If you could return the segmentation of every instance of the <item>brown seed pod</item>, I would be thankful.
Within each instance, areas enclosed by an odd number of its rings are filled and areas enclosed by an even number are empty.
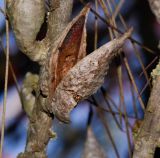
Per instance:
[[[41,71],[40,80],[40,86],[43,94],[47,96],[49,96],[49,101],[53,95],[57,86],[69,70],[81,59],[86,56],[86,21],[89,10],[89,6],[86,6],[77,17],[76,17],[69,23],[67,27],[64,31],[59,39],[53,45],[49,51],[48,56],[44,65],[44,66]]]
[[[119,38],[117,38],[109,42],[93,52],[81,60],[72,68],[68,72],[63,78],[57,87],[52,98],[51,102],[51,106],[49,106],[49,111],[54,114],[60,120],[64,122],[69,122],[69,114],[72,109],[76,106],[78,102],[85,99],[97,91],[98,88],[103,84],[105,75],[106,75],[108,70],[109,64],[112,60],[114,56],[118,54],[120,51],[126,39],[131,35],[132,29],[131,29]]]

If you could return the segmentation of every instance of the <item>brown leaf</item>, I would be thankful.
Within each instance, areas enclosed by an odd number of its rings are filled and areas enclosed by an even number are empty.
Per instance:
[[[49,108],[50,112],[54,114],[59,119],[64,122],[68,122],[69,120],[69,114],[72,109],[76,106],[78,102],[84,99],[85,99],[97,91],[98,88],[103,84],[105,75],[107,74],[107,69],[108,71],[109,64],[114,56],[118,54],[120,51],[126,39],[131,35],[132,29],[129,30],[129,31],[119,38],[113,40],[104,45],[78,62],[65,76],[57,87],[55,91],[54,95],[52,98],[51,106]]]
[[[105,155],[103,150],[100,145],[97,141],[91,128],[89,126],[87,133],[87,137],[85,145],[84,150],[82,157],[83,158],[105,158]]]

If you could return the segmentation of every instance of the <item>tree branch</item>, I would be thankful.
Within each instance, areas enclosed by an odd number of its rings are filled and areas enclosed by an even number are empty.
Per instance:
[[[65,28],[68,23],[69,23],[71,12],[72,12],[73,0],[50,0],[49,3],[50,1],[50,6],[51,6],[48,18],[48,28],[47,37],[51,42],[51,44],[57,40],[60,34]]]
[[[7,14],[8,16],[14,32],[17,43],[21,51],[27,55],[30,59],[34,61],[38,61],[41,59],[41,55],[47,53],[47,44],[45,40],[41,41],[36,41],[36,38],[39,31],[44,21],[45,13],[45,7],[44,0],[15,0],[17,1],[11,0],[7,0]]]
[[[152,11],[155,15],[157,19],[157,20],[159,23],[160,25],[160,1],[158,0],[148,0]],[[159,46],[158,46],[160,50],[160,41],[159,43]]]
[[[155,149],[160,146],[160,102],[160,72],[160,63],[158,63],[155,69],[151,73],[153,81],[153,86],[152,90],[147,107],[146,111],[145,112],[145,117],[141,126],[138,132],[138,134],[135,141],[135,147],[133,155],[133,158],[152,158],[154,157]],[[155,15],[159,23],[160,23],[160,1],[158,0],[148,0],[152,11]]]
[[[139,130],[135,143],[135,148],[133,156],[133,158],[153,158],[154,156],[155,148],[160,146],[160,76],[157,76],[154,82],[153,88],[149,100],[145,114],[145,117],[143,122]]]
[[[44,22],[45,14],[45,5],[44,0],[15,0],[17,1],[11,0],[7,0],[7,14],[10,20],[15,36],[18,45],[21,51],[27,55],[32,61],[36,61],[40,63],[43,61],[46,56],[49,49],[50,44],[53,44],[58,37],[59,33],[61,33],[68,23],[69,21],[70,15],[72,10],[73,0],[50,0],[51,8],[54,8],[49,12],[48,13],[48,29],[46,38],[45,38],[41,41],[37,41],[36,39],[37,35],[40,30],[41,26]]]
[[[26,111],[30,121],[29,123],[29,127],[27,137],[27,141],[26,145],[25,152],[18,155],[18,158],[46,158],[46,148],[48,143],[50,139],[55,137],[55,133],[52,132],[52,124],[53,118],[54,117],[49,114],[44,112],[42,108],[41,108],[44,103],[45,105],[46,98],[44,98],[44,96],[40,94],[39,87],[40,83],[36,91],[35,102],[33,106],[29,107],[27,107],[31,104],[27,104],[25,105],[28,106],[23,108],[28,110],[26,110]],[[48,49],[50,45],[51,44],[55,42],[55,37],[59,38],[59,35],[67,25],[68,23],[69,18],[71,14],[72,2],[72,0],[67,0],[66,2],[63,0],[59,0],[60,3],[54,11],[50,12],[48,22],[49,24],[47,36],[44,41],[47,43],[47,50],[43,50],[44,47],[42,48],[39,47],[39,50],[33,51],[29,49],[30,45],[35,44],[35,43],[34,39],[38,31],[33,33],[35,35],[31,37],[29,36],[32,35],[28,33],[27,37],[23,41],[19,41],[22,46],[27,48],[26,52],[23,48],[20,50],[22,50],[33,60],[38,61],[43,58],[41,58],[37,57],[37,53],[46,56],[45,53],[48,53]],[[23,27],[23,30],[18,30],[22,32],[19,32],[21,37],[19,38],[20,40],[27,31],[23,32],[24,30],[24,28]],[[14,22],[13,18],[11,24],[12,22],[14,33],[15,31],[16,38],[18,38],[16,32]],[[55,5],[58,1],[53,0],[52,3],[54,7]],[[20,22],[19,21],[19,25],[20,23],[24,26],[25,22],[25,20]],[[33,83],[34,82],[30,81],[31,85],[31,90],[33,87]],[[26,93],[27,92],[22,89],[22,92]],[[24,5],[28,5],[27,1],[23,0],[27,3]],[[11,20],[12,17],[11,14],[9,14]],[[29,82],[27,82],[27,86],[29,87]],[[43,17],[43,15],[39,13],[40,14],[38,15]],[[12,5],[14,5],[14,3],[12,0]],[[28,46],[28,41],[27,39],[29,39],[29,44]],[[34,3],[32,1],[28,3]],[[55,29],[51,29],[52,26]],[[19,1],[15,1],[15,3],[18,2]],[[43,45],[43,42],[40,43]],[[42,52],[42,54],[39,52],[43,51]],[[7,1],[11,3],[9,0]],[[66,16],[62,15],[66,14]],[[33,16],[35,15],[31,15],[29,16]],[[27,28],[28,30],[29,32],[29,28]],[[45,58],[44,57],[43,60],[45,60]],[[32,100],[33,98],[33,94],[32,96]],[[27,40],[27,43],[25,43],[26,41]],[[60,19],[62,20],[57,20]],[[30,103],[32,104],[33,102]]]

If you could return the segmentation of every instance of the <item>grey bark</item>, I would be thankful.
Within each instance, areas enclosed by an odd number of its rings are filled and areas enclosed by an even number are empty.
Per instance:
[[[153,158],[154,156],[155,151],[156,147],[160,147],[160,96],[160,63],[158,63],[156,67],[152,72],[151,75],[152,75],[153,85],[151,94],[149,100],[146,111],[145,112],[145,116],[141,126],[140,127],[137,137],[135,139],[135,147],[133,155],[133,158]],[[155,15],[157,19],[157,20],[160,24],[160,0],[148,0],[152,11]]]
[[[154,156],[155,149],[160,146],[160,76],[157,76],[154,82],[152,90],[147,107],[146,111],[145,112],[145,117],[143,122],[140,128],[136,139],[134,152],[133,157],[134,158],[153,158]]]

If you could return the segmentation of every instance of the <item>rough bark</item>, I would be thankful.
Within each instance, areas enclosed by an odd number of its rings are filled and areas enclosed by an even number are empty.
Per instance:
[[[154,156],[155,151],[156,147],[160,147],[160,96],[160,63],[158,63],[156,67],[152,72],[151,75],[152,75],[153,85],[151,94],[149,100],[146,111],[145,112],[145,116],[141,126],[135,139],[135,147],[133,155],[133,158],[153,158]],[[148,0],[152,11],[155,15],[157,19],[157,20],[160,24],[160,1],[158,0]]]
[[[152,90],[147,107],[146,111],[145,112],[145,117],[143,122],[140,128],[136,139],[134,152],[133,157],[134,158],[153,158],[156,147],[160,147],[160,76],[157,76],[154,82]]]

